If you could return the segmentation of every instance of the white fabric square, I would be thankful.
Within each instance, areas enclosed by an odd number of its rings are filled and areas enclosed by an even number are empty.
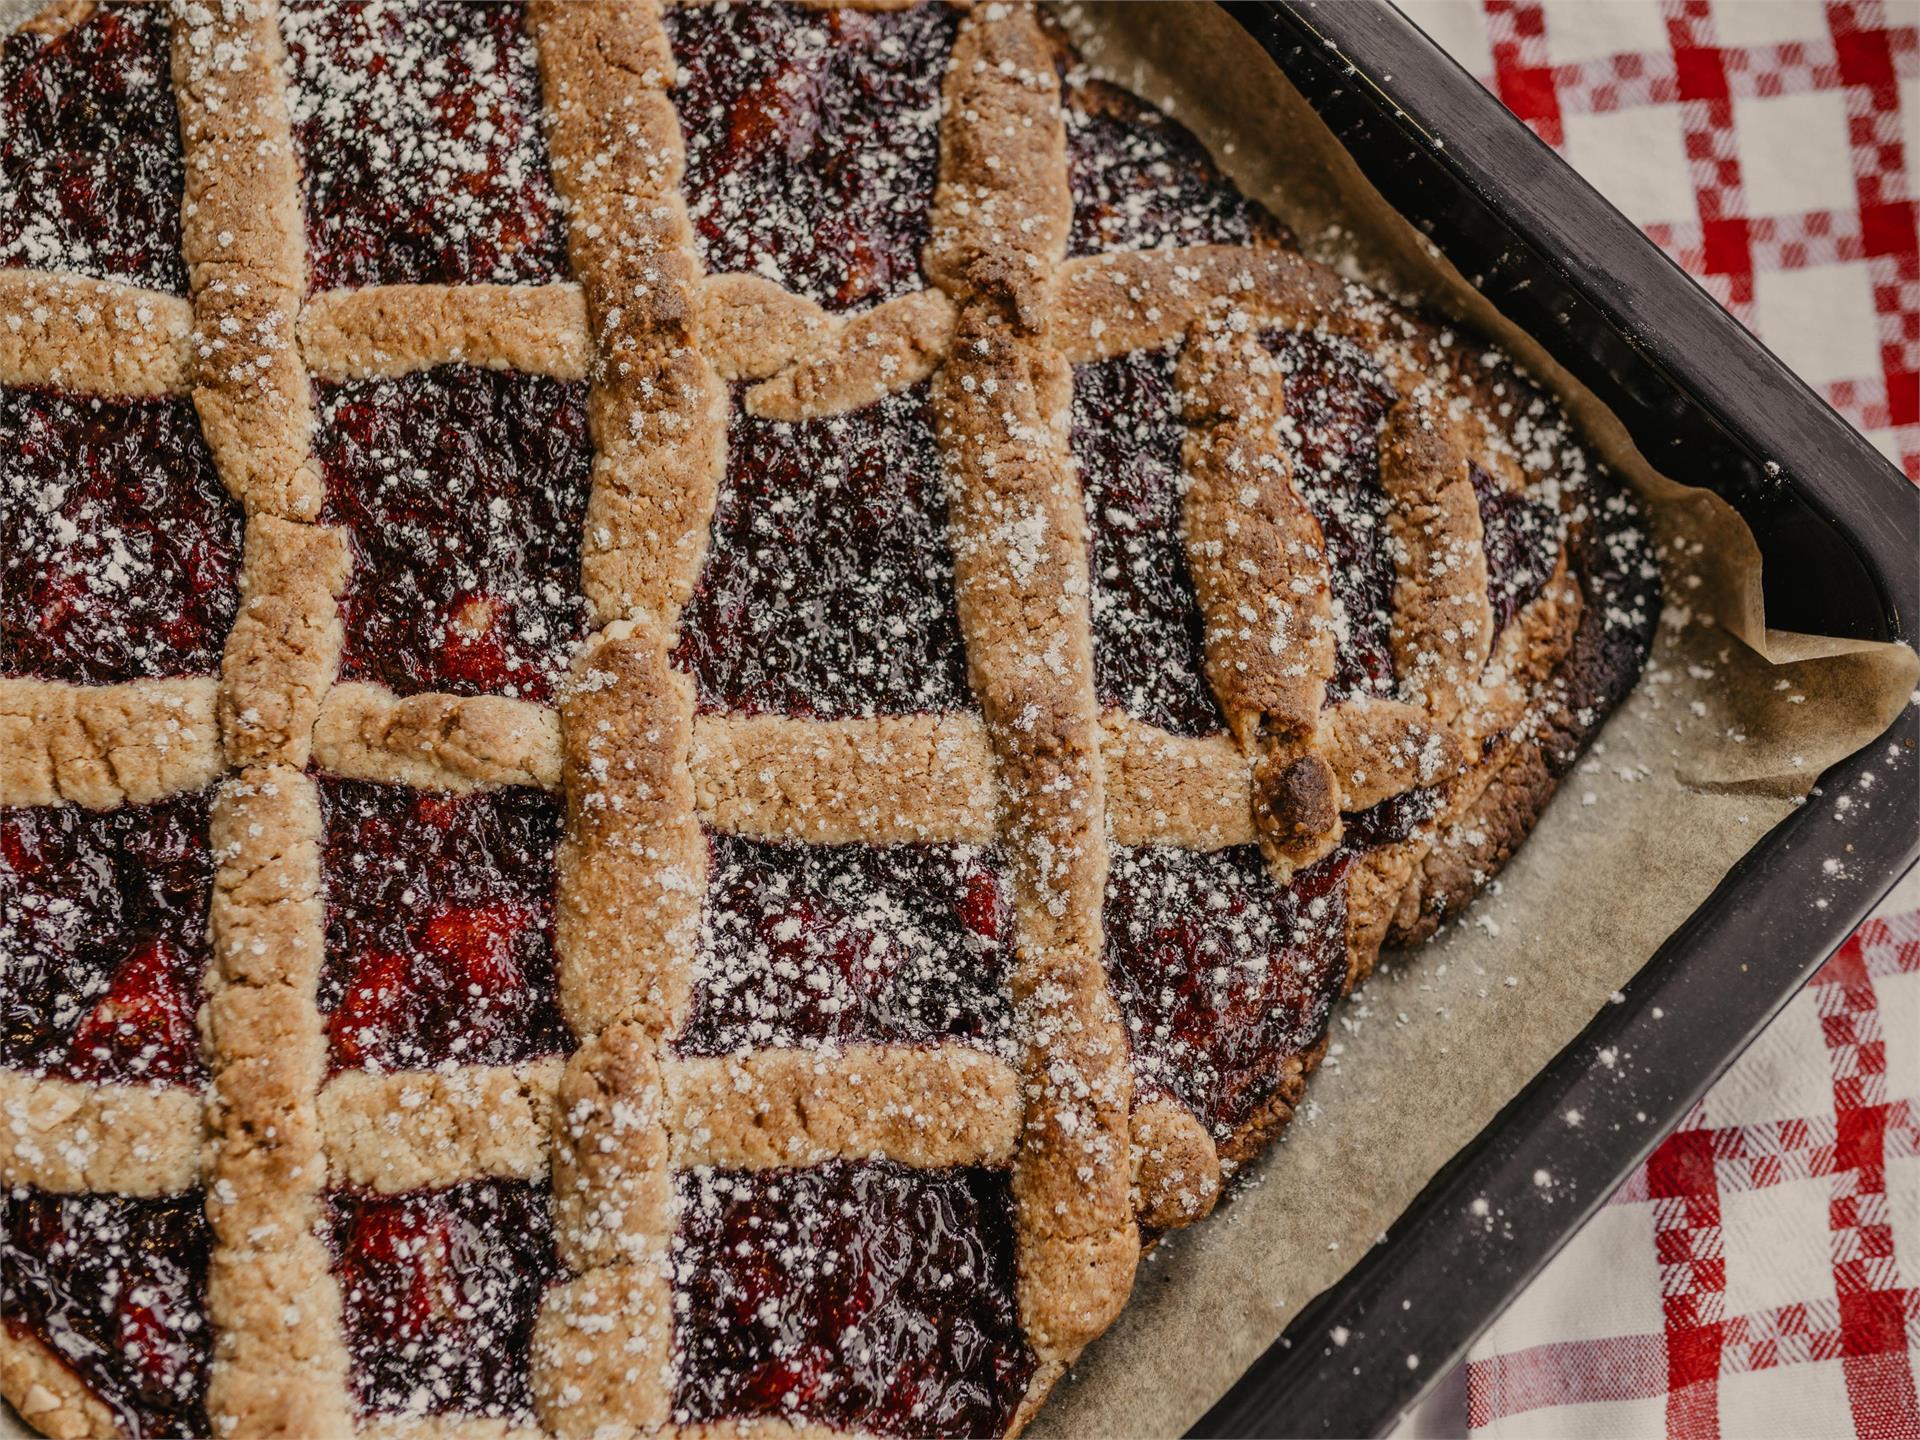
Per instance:
[[[1697,212],[1679,117],[1672,106],[1640,106],[1613,112],[1566,116],[1563,122],[1565,158],[1612,203],[1638,224],[1691,220]]]
[[[1920,1156],[1889,1156],[1886,1161],[1885,1180],[1887,1189],[1889,1221],[1893,1235],[1895,1261],[1903,1284],[1911,1286],[1920,1275]]]
[[[1828,1176],[1778,1183],[1755,1190],[1724,1192],[1720,1200],[1726,1271],[1725,1312],[1728,1316],[1759,1314],[1787,1304],[1835,1296],[1829,1236],[1829,1208],[1834,1181]]]
[[[1826,1047],[1813,994],[1803,991],[1795,996],[1715,1086],[1705,1100],[1706,1122],[1716,1128],[1757,1124],[1780,1119],[1827,1117],[1833,1112],[1831,1077],[1824,1061]]]
[[[1660,6],[1641,3],[1597,3],[1593,0],[1544,0],[1545,32],[1549,59],[1556,64],[1575,64],[1623,53],[1652,53],[1665,55],[1670,43]]]
[[[1837,1359],[1793,1364],[1722,1377],[1719,1389],[1720,1433],[1732,1440],[1801,1440],[1805,1437],[1840,1434],[1852,1413],[1846,1387],[1844,1361]]]
[[[1829,32],[1822,6],[1815,0],[1739,0],[1735,3],[1714,6],[1713,13],[1716,41],[1720,46],[1736,48],[1775,46],[1793,42],[1830,43]]]
[[[1878,379],[1882,374],[1870,275],[1864,263],[1845,263],[1792,270],[1757,271],[1754,277],[1756,328],[1762,340],[1808,383],[1817,386],[1844,380]]]
[[[1851,163],[1843,91],[1833,90],[1783,96],[1739,98],[1733,102],[1734,124],[1747,212],[1751,216],[1791,215],[1814,210],[1852,211],[1858,204]]]
[[[1516,1350],[1553,1342],[1663,1333],[1664,1322],[1652,1207],[1643,1203],[1604,1206],[1569,1242],[1539,1279],[1526,1288],[1475,1349],[1475,1354]]]
[[[1473,1435],[1498,1440],[1617,1440],[1624,1436],[1656,1436],[1666,1433],[1666,1398],[1664,1394],[1640,1399],[1582,1404],[1532,1410],[1502,1418]]]
[[[1901,974],[1881,977],[1874,981],[1876,998],[1886,1050],[1887,1099],[1892,1100],[1920,1097],[1920,974]]]
[[[1397,7],[1461,66],[1477,77],[1490,76],[1494,68],[1483,15],[1478,0],[1397,0]]]

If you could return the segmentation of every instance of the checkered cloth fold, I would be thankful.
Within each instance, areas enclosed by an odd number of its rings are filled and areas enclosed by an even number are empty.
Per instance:
[[[1920,1436],[1920,920],[1918,876],[1836,954],[1731,1071],[1475,1347],[1466,1369],[1467,1427],[1475,1436]],[[1920,483],[1920,260],[1910,154],[1920,143],[1920,5],[1754,0],[1398,0],[1399,4],[1914,479]]]

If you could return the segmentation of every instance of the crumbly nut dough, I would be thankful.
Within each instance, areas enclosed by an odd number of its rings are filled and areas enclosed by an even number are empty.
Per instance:
[[[577,1033],[588,1036],[622,1020],[638,1020],[654,1035],[674,1034],[684,1015],[705,887],[706,845],[698,826],[687,759],[691,741],[693,700],[689,681],[671,670],[664,639],[648,625],[618,625],[584,650],[562,711],[568,824],[556,860],[555,947],[561,1010]]]
[[[774,420],[801,421],[853,411],[925,380],[941,364],[951,341],[955,316],[952,302],[940,290],[923,290],[897,297],[824,330],[813,344],[797,352],[785,368],[748,390],[744,401],[747,413]]]
[[[772,279],[748,272],[710,275],[700,285],[699,344],[722,380],[762,380],[779,372],[798,356],[832,335],[840,323],[815,302],[789,291]]]
[[[553,1097],[565,1062],[556,1057],[512,1066],[453,1066],[427,1071],[345,1072],[329,1080],[318,1096],[318,1116],[332,1184],[389,1193],[446,1186],[481,1175],[537,1181],[546,1177]]]
[[[220,716],[228,760],[233,764],[280,763],[303,768],[310,756],[313,731],[322,701],[337,672],[345,638],[336,604],[348,581],[350,553],[345,531],[283,520],[270,514],[255,514],[247,525],[241,584],[241,607],[223,656]]]
[[[1344,808],[1356,813],[1412,788],[1445,784],[1459,772],[1465,760],[1461,745],[1454,736],[1420,708],[1398,701],[1362,696],[1327,708],[1321,718],[1321,746],[1334,776]]]
[[[193,351],[194,402],[204,437],[224,484],[252,515],[272,515],[311,521],[324,501],[324,482],[311,448],[314,422],[311,388],[296,344],[301,291],[267,284],[249,271],[205,266],[196,271],[211,277],[196,294]]]
[[[122,1433],[112,1413],[53,1352],[27,1331],[0,1324],[0,1393],[35,1430],[53,1440],[118,1440]]]
[[[822,721],[776,716],[700,716],[694,721],[691,759],[700,817],[718,830],[770,839],[795,838],[814,843],[992,842],[998,837],[993,762],[984,727],[976,716],[920,714]]]
[[[300,320],[301,349],[310,372],[334,381],[396,376],[441,365],[462,364],[546,375],[567,381],[587,378],[591,353],[584,296],[577,284],[556,283],[541,285],[385,285],[321,293],[308,299]]]
[[[501,1418],[453,1414],[438,1415],[379,1415],[362,1417],[356,1429],[356,1440],[542,1440],[543,1432],[537,1427],[515,1425]]]
[[[19,269],[0,269],[0,384],[119,396],[159,396],[181,394],[188,390],[192,307],[187,300],[113,281]]]
[[[597,1268],[547,1290],[534,1329],[532,1376],[534,1407],[544,1429],[566,1440],[650,1432],[668,1419],[672,1402],[672,1288],[663,1266],[616,1265]]]
[[[955,1043],[931,1047],[850,1044],[831,1051],[805,1048],[759,1050],[740,1055],[677,1058],[663,1066],[675,1165],[757,1169],[817,1165],[834,1158],[884,1158],[923,1168],[971,1165],[1003,1166],[1012,1158],[1021,1128],[1020,1078],[1011,1064],[996,1056]]]
[[[563,1264],[578,1273],[609,1265],[661,1263],[671,1228],[672,1190],[658,1042],[640,1024],[615,1024],[586,1042],[566,1066],[556,1099],[553,1121],[553,1163],[556,1248]]]
[[[79,804],[96,810],[148,803],[206,787],[220,772],[223,764],[215,708],[217,682],[210,677],[132,682],[114,686],[86,687],[18,678],[0,679],[0,805]]]
[[[321,818],[317,793],[310,779],[287,767],[256,766],[226,783],[212,808],[211,843],[219,860],[209,918],[214,950],[203,1017],[215,1076],[209,1108],[209,1215],[216,1241],[208,1276],[208,1313],[219,1337],[208,1399],[209,1412],[224,1435],[347,1435],[352,1429],[339,1291],[317,1231],[327,1171],[315,1098],[324,1072],[325,1039],[316,1001],[324,928],[320,867]]]
[[[1175,735],[1138,721],[1120,711],[1107,711],[1102,717],[1101,755],[1106,770],[1107,822],[1112,841],[1126,845],[1166,844],[1207,851],[1255,841],[1251,796],[1251,770],[1248,758],[1229,734],[1198,738]]]
[[[1132,1113],[1131,1139],[1136,1209],[1142,1224],[1166,1230],[1194,1223],[1210,1214],[1219,1195],[1222,1181],[1219,1159],[1211,1136],[1183,1105],[1164,1096],[1154,1096],[1137,1105]]]
[[[58,1193],[95,1192],[147,1196],[176,1194],[192,1188],[199,1179],[203,1097],[195,1090],[179,1087],[85,1083],[0,1070],[0,1185],[28,1185]]]
[[[429,692],[400,698],[379,685],[347,682],[332,685],[321,703],[313,732],[312,755],[318,766],[343,777],[436,790],[461,791],[515,785],[558,790],[562,776],[559,714],[543,705],[497,696],[464,697]]]

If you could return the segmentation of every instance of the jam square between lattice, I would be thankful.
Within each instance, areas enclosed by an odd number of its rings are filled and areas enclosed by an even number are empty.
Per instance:
[[[205,1408],[213,1340],[206,1307],[206,1277],[211,1236],[201,1191],[153,1199],[100,1195],[53,1195],[25,1186],[8,1191],[0,1228],[0,1309],[10,1330],[16,1326],[42,1343],[141,1435],[204,1435],[211,1432]]]
[[[583,383],[452,364],[392,379],[318,385],[319,423],[316,443],[328,486],[323,519],[350,532],[356,561],[342,606],[345,640],[341,678],[378,681],[400,694],[434,691],[464,695],[493,694],[544,702],[552,699],[585,626],[585,604],[580,595],[580,539],[591,468]]]
[[[447,1063],[504,1065],[569,1050],[572,1038],[557,1009],[552,940],[553,855],[560,826],[560,803],[543,792],[518,787],[456,796],[322,776],[318,781],[324,819],[323,879],[326,901],[326,943],[318,1003],[327,1014],[330,1069],[419,1069]]]
[[[210,949],[206,924],[214,871],[206,796],[192,793],[163,802],[100,812],[77,806],[0,808],[0,957],[5,970],[0,1065],[92,1082],[202,1084],[206,1077],[195,1019]]]
[[[952,1039],[991,1046],[1005,1045],[1011,1018],[1007,986],[1012,962],[1012,918],[998,851],[971,845],[828,846],[763,842],[713,833],[703,940],[689,1019],[678,1043],[684,1053],[717,1053],[773,1045],[867,1041],[922,1045]]]
[[[560,1276],[554,1250],[551,1195],[545,1186],[507,1180],[474,1180],[446,1188],[383,1196],[335,1190],[328,1198],[328,1234],[340,1287],[351,1386],[362,1410],[370,1414],[461,1415],[532,1424],[530,1349],[534,1323],[543,1290]]]
[[[0,37],[0,266],[78,273],[177,294],[187,290],[187,275],[181,255],[183,163],[179,124],[170,79],[168,10],[160,5],[108,3],[57,37],[23,29]]]
[[[948,541],[946,502],[925,384],[848,414],[796,423],[758,419],[736,403],[708,555],[695,592],[684,613],[675,663],[695,676],[702,708],[835,719],[856,715],[951,711],[971,707]]]
[[[116,400],[0,386],[0,452],[8,456],[0,487],[0,673],[98,686],[138,679],[215,673],[237,609],[243,519],[240,508],[220,483],[191,402],[183,398]]]
[[[521,5],[504,3],[342,4],[335,0],[289,0],[281,16],[290,63],[293,133],[305,175],[309,264],[313,290],[384,284],[534,283],[565,278],[565,249],[542,136],[538,75]]]

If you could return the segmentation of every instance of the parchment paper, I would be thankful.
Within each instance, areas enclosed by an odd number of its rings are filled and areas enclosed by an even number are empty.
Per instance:
[[[1233,178],[1290,222],[1311,254],[1494,337],[1560,396],[1600,454],[1654,504],[1669,604],[1645,678],[1576,769],[1518,856],[1466,915],[1425,947],[1387,962],[1336,1018],[1336,1039],[1295,1123],[1209,1221],[1172,1237],[1143,1264],[1132,1301],[1113,1329],[1092,1347],[1031,1428],[1034,1437],[1180,1435],[1233,1383],[1307,1302],[1352,1266],[1430,1179],[1630,978],[1748,848],[1804,798],[1823,769],[1874,739],[1912,697],[1920,660],[1911,649],[1769,632],[1760,602],[1758,549],[1744,523],[1718,498],[1653,473],[1611,414],[1493,309],[1373,190],[1269,59],[1213,4],[1078,5],[1062,13],[1094,66],[1162,105],[1197,132]],[[1880,792],[1915,783],[1911,757],[1890,757]],[[1866,812],[1875,795],[1821,798]]]

